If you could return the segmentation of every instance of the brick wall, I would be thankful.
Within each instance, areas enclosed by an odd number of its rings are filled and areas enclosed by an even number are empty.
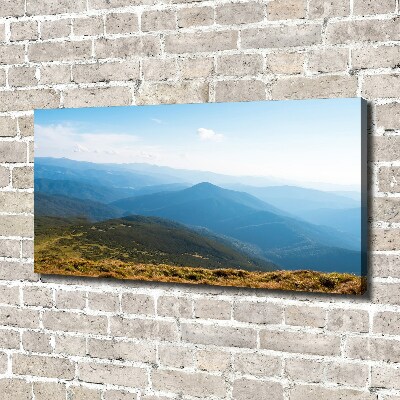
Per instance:
[[[268,1],[116,0],[2,0],[0,9],[0,399],[48,399],[157,400],[176,399],[295,400],[312,399],[400,400],[400,84],[400,25],[398,0],[274,0]],[[33,108],[69,107],[332,97],[363,96],[369,100],[370,122],[370,292],[361,298],[142,283],[41,276],[33,274]]]

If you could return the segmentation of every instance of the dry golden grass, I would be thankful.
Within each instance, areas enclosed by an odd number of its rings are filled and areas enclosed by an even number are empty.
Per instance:
[[[365,279],[351,274],[333,273],[323,273],[305,270],[293,271],[256,272],[234,269],[211,269],[175,266],[163,264],[156,265],[148,264],[127,263],[111,259],[98,261],[92,261],[80,258],[57,259],[35,257],[35,272],[46,274],[55,274],[96,277],[103,277],[123,279],[183,283],[258,288],[281,290],[290,290],[312,292],[319,292],[343,294],[360,294],[364,292],[365,284]]]

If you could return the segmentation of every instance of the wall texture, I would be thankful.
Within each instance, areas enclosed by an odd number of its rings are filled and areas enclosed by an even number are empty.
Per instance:
[[[310,400],[317,399],[400,400],[400,131],[400,25],[398,0],[273,0],[269,1],[115,0],[2,0],[0,7],[0,393],[1,399],[54,399],[151,400],[161,399]],[[200,287],[41,276],[33,274],[33,109],[41,108],[332,97],[363,96],[369,100],[370,122],[370,292],[361,298]]]

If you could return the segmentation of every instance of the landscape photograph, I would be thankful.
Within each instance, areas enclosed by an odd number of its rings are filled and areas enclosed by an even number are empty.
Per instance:
[[[328,99],[322,100],[270,101],[233,103],[188,104],[45,110],[35,110],[35,149],[34,180],[35,214],[34,266],[37,273],[163,282],[346,294],[362,294],[366,287],[366,209],[363,104],[362,99]]]

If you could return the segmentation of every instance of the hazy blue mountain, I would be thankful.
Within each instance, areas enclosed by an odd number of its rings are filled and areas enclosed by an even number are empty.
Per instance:
[[[194,218],[202,212],[210,219],[218,218],[219,219],[239,215],[243,212],[248,214],[249,210],[263,210],[273,212],[277,214],[286,214],[280,210],[266,203],[247,193],[224,189],[207,182],[204,182],[180,191],[163,192],[123,199],[111,203],[117,207],[133,213],[137,213],[138,209],[140,214],[157,210],[168,209],[170,213],[174,211],[183,216],[189,214],[190,218]],[[195,207],[184,211],[186,206]],[[215,214],[213,217],[213,205],[214,207]],[[230,209],[233,205],[234,209]]]
[[[82,164],[89,164],[86,168],[79,162],[69,163],[57,163],[69,165],[68,167],[62,165],[50,164],[54,159],[47,160],[43,163],[43,159],[37,158],[35,161],[35,179],[41,178],[59,180],[69,180],[80,181],[92,184],[114,187],[125,188],[140,188],[144,186],[165,184],[166,183],[174,183],[177,181],[165,179],[159,177],[146,175],[141,173],[122,169],[113,168],[110,163],[110,166],[98,164],[86,163]]]
[[[353,266],[352,271],[359,273],[359,251],[349,251],[359,249],[359,244],[357,240],[334,229],[324,226],[315,225],[289,217],[278,209],[247,194],[220,188],[208,183],[203,183],[181,191],[170,193],[159,193],[117,201],[112,204],[131,213],[165,218],[180,222],[190,226],[201,226],[219,234],[236,239],[243,243],[249,243],[256,248],[255,253],[286,267],[299,268],[307,268],[307,263],[319,266],[319,270],[331,270],[345,265],[347,269]]]
[[[359,202],[361,201],[361,192],[353,191],[335,191],[329,192],[329,191],[326,193],[332,193],[340,196],[349,198]]]
[[[358,238],[361,238],[361,208],[352,208],[348,209],[319,209],[301,212],[301,217],[307,221],[315,224],[328,226],[349,234],[353,235]]]
[[[85,217],[93,221],[100,221],[118,217],[120,217],[123,213],[122,211],[115,207],[98,202],[88,200],[84,200],[56,195],[49,195],[35,191],[35,210],[35,216],[70,217]]]
[[[117,200],[136,196],[164,191],[183,190],[186,186],[181,184],[171,184],[150,186],[146,186],[139,189],[133,189],[121,188],[91,184],[85,181],[67,180],[60,180],[40,178],[35,179],[35,191],[52,195],[61,195],[80,199],[84,199],[106,203],[110,203]]]
[[[301,216],[301,212],[324,208],[340,209],[360,207],[360,202],[348,197],[342,196],[331,192],[327,192],[294,186],[281,186],[257,187],[246,185],[236,185],[228,187],[235,190],[239,190],[247,192],[272,205],[295,215]]]

